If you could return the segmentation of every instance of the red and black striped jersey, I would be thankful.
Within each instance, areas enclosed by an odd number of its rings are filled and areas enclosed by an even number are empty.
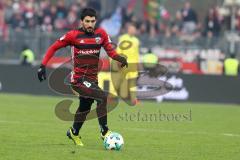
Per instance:
[[[69,46],[71,46],[72,57],[73,65],[73,69],[71,77],[71,81],[72,83],[77,81],[80,77],[84,76],[95,81],[97,80],[98,69],[99,59],[101,47],[103,47],[106,51],[109,57],[114,58],[117,54],[115,50],[112,45],[111,40],[109,36],[104,29],[100,28],[95,29],[94,33],[93,34],[89,34],[85,33],[80,27],[80,29],[72,30],[68,32],[49,47],[46,53],[42,62],[43,65],[46,65],[47,63],[57,50],[64,47]]]

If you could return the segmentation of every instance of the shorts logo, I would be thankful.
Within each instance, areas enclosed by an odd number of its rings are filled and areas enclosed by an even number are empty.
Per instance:
[[[97,44],[100,44],[101,38],[102,37],[96,37],[95,40]]]
[[[91,83],[87,81],[84,81],[83,84],[88,88],[92,87],[91,86]]]

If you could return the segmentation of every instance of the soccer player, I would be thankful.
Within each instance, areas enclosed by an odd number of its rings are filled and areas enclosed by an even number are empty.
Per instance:
[[[68,46],[71,46],[73,65],[73,70],[71,73],[71,86],[74,92],[78,93],[80,102],[79,107],[76,112],[74,119],[73,125],[67,132],[67,136],[72,139],[75,144],[79,146],[83,146],[79,132],[83,124],[86,119],[87,114],[90,112],[92,103],[96,100],[97,102],[97,108],[96,110],[101,131],[101,137],[104,139],[111,132],[107,125],[107,98],[108,96],[106,92],[99,88],[97,79],[99,58],[101,46],[105,49],[109,57],[121,63],[121,67],[127,67],[128,65],[127,60],[123,57],[117,54],[112,45],[110,38],[106,32],[106,31],[101,28],[96,28],[95,26],[97,19],[97,15],[95,10],[91,8],[86,8],[82,10],[81,15],[80,28],[68,32],[49,47],[42,61],[42,63],[38,71],[38,77],[41,82],[46,79],[46,66],[51,57],[53,57],[54,53],[61,48]]]
[[[136,105],[138,101],[137,99],[137,95],[136,90],[139,66],[138,65],[140,60],[139,59],[139,50],[140,42],[138,38],[136,37],[137,31],[136,27],[134,23],[128,23],[127,26],[127,33],[124,34],[120,36],[118,42],[119,44],[117,48],[117,53],[122,55],[127,58],[129,65],[128,69],[124,70],[120,70],[119,74],[113,78],[115,86],[118,91],[119,95],[120,95],[124,98],[128,98],[130,101],[129,105]],[[117,66],[114,61],[113,64],[112,62],[113,68]]]

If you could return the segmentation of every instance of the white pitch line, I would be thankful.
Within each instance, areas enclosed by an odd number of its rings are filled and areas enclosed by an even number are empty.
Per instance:
[[[238,134],[225,133],[222,134],[222,135],[230,137],[240,137],[240,135]]]

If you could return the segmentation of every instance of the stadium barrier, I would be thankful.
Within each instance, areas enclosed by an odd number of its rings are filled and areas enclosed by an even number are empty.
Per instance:
[[[155,100],[159,102],[163,101],[192,102],[200,102],[223,103],[233,103],[240,104],[240,77],[215,76],[213,75],[200,75],[168,74],[167,76],[158,78],[169,83],[173,86],[173,90],[165,95],[161,95],[154,97],[145,99]],[[47,81],[40,83],[37,78],[37,71],[38,67],[31,67],[16,65],[6,65],[0,64],[0,93],[16,93],[23,94],[44,95],[63,96],[50,88],[51,84]],[[99,85],[106,90],[113,90],[112,83],[110,83],[111,75],[109,72],[100,72]],[[51,82],[55,85],[63,86],[65,82],[60,78]],[[65,68],[63,70],[62,79],[68,74],[70,70]],[[148,86],[139,87],[140,91],[147,91],[149,90]],[[63,90],[69,90],[68,85],[65,89]],[[50,74],[51,70],[48,70],[48,74]]]

